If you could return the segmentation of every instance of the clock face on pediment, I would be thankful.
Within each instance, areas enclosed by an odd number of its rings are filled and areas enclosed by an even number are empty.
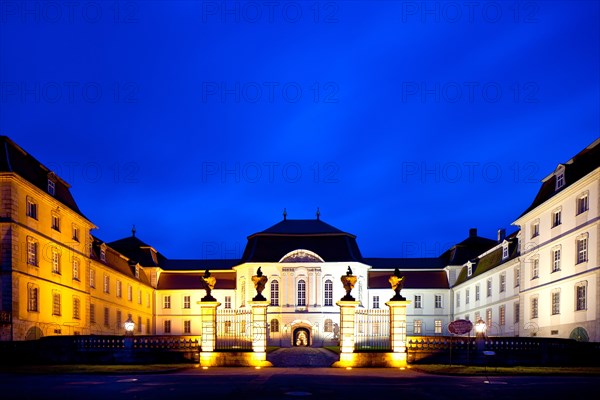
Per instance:
[[[291,252],[287,254],[281,258],[280,263],[290,263],[311,262],[325,262],[320,256],[315,253],[308,250],[303,249],[299,249]]]

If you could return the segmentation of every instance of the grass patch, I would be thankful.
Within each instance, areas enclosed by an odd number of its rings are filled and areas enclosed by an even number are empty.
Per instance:
[[[336,354],[340,354],[340,347],[338,346],[324,346],[324,348],[335,353]]]
[[[280,347],[278,346],[267,346],[266,349],[266,353],[270,353],[276,350],[280,349]]]
[[[505,376],[516,375],[600,375],[600,367],[551,367],[517,366],[507,367],[501,366],[497,367],[491,366],[486,367],[482,366],[449,365],[441,364],[411,364],[410,368],[417,371],[434,374],[451,375],[469,375],[494,376],[501,375]]]
[[[171,372],[183,369],[192,368],[198,364],[190,363],[184,363],[180,364],[159,364],[137,365],[102,365],[80,364],[50,365],[18,365],[12,366],[4,365],[0,366],[0,372],[5,373],[28,374],[42,374],[46,375],[59,374],[130,374],[153,373],[160,373]]]

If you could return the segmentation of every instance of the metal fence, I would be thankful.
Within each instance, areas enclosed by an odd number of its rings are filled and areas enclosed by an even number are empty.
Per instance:
[[[217,310],[217,323],[216,350],[236,350],[251,351],[253,336],[251,320],[251,310]]]
[[[355,351],[382,350],[388,350],[391,348],[390,339],[390,317],[389,310],[379,309],[357,309],[355,313]]]

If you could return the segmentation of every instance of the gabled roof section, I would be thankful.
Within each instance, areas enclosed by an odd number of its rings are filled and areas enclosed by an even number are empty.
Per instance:
[[[395,268],[404,269],[443,269],[446,265],[445,260],[439,257],[433,258],[364,258],[363,262],[375,269],[389,269],[394,270]]]
[[[150,286],[150,281],[143,268],[139,268],[139,278],[135,276],[135,270],[136,262],[123,255],[109,246],[105,245],[105,243],[96,237],[91,237],[93,238],[91,258],[128,277],[139,281],[144,284]],[[102,261],[100,255],[101,249],[104,249],[105,261]]]
[[[317,254],[326,262],[356,261],[361,263],[362,257],[354,235],[342,231],[318,219],[312,220],[294,220],[284,219],[284,220],[262,231],[249,236],[248,240],[241,262],[278,262],[286,255],[296,250],[303,249]]]
[[[445,265],[461,265],[485,252],[498,244],[496,240],[488,239],[483,237],[477,236],[477,230],[473,228],[469,232],[469,237],[461,242],[453,246],[442,254],[440,257],[444,260]]]
[[[447,274],[443,271],[401,271],[401,275],[405,277],[403,284],[403,288],[408,289],[449,289]],[[389,282],[389,277],[394,274],[394,270],[390,271],[369,271],[368,276],[368,287],[371,289],[390,289],[390,299],[394,294],[394,293]]]
[[[6,136],[0,136],[0,173],[4,172],[15,173],[44,192],[48,194],[48,179],[52,180],[55,184],[55,192],[53,196],[55,198],[64,205],[83,217],[87,219],[80,210],[73,197],[70,191],[70,185],[28,153]]]
[[[181,290],[204,289],[201,285],[201,277],[203,276],[203,272],[186,272],[182,273],[174,272],[164,272],[160,274],[157,290]],[[216,277],[216,283],[214,289],[236,289],[236,272],[232,270],[233,271],[211,271],[211,276]]]
[[[600,167],[600,139],[597,139],[590,145],[584,149],[567,162],[563,164],[559,164],[556,169],[552,173],[542,180],[542,185],[531,205],[519,216],[519,218],[536,208],[587,175],[593,171]],[[557,189],[556,184],[557,171],[561,171],[564,164],[564,174],[565,183],[561,188]]]
[[[131,236],[108,243],[108,245],[127,257],[145,267],[157,267],[161,266],[165,263],[166,259],[162,254],[158,252],[152,247],[133,235]]]
[[[213,270],[228,270],[242,263],[238,259],[206,259],[202,260],[194,259],[176,259],[178,260],[168,259],[161,266],[163,270],[198,271],[205,271],[206,269]]]

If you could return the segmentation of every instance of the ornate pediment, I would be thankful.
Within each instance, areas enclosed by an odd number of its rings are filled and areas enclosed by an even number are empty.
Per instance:
[[[279,263],[289,263],[310,262],[324,262],[324,260],[317,254],[308,250],[302,249],[298,249],[290,252],[280,259]]]

